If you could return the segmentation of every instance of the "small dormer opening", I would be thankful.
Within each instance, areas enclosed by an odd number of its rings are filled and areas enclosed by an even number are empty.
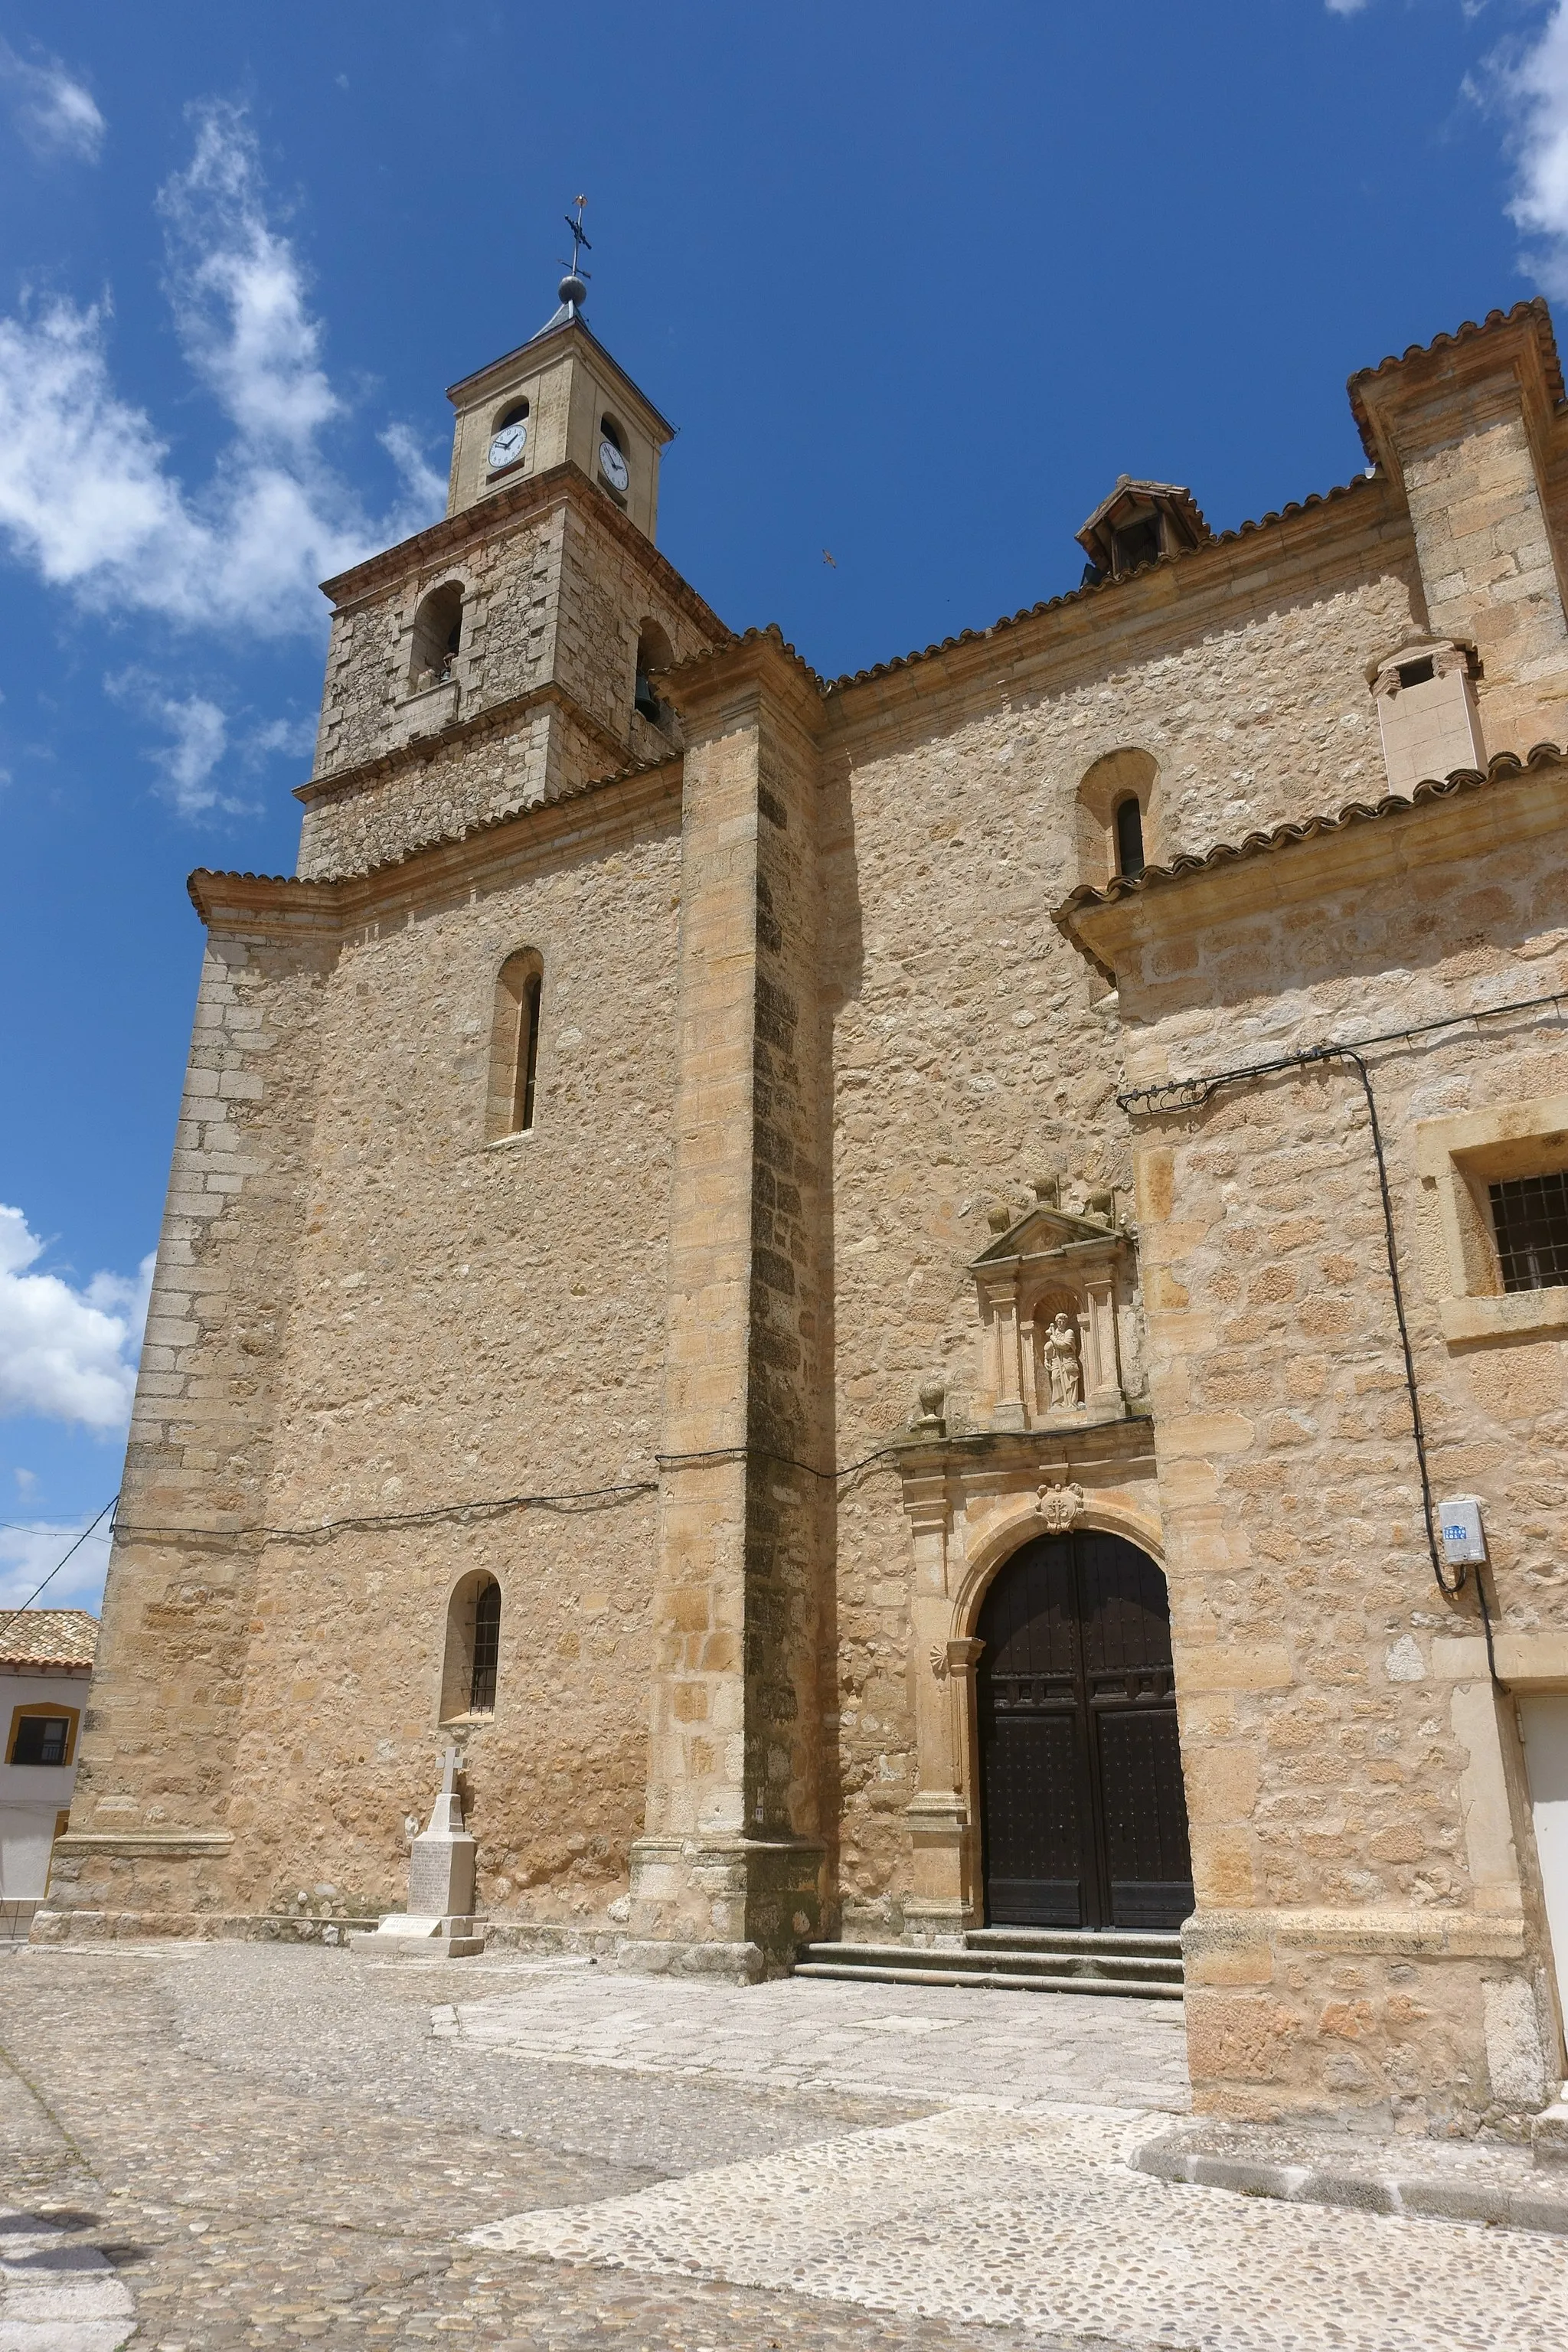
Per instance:
[[[674,656],[668,635],[658,624],[650,620],[645,622],[639,635],[636,662],[634,708],[643,718],[655,726],[664,726],[666,715],[664,709],[651,683],[651,674],[673,667]]]
[[[1457,771],[1484,771],[1486,762],[1474,689],[1480,667],[1473,647],[1458,640],[1430,638],[1405,644],[1365,672],[1376,702],[1389,790],[1405,794],[1425,780],[1443,780]]]
[[[462,641],[463,591],[460,583],[449,582],[433,591],[420,604],[415,619],[411,651],[409,680],[411,690],[417,693],[450,680]]]
[[[1084,575],[1085,584],[1121,579],[1163,557],[1175,556],[1205,544],[1212,534],[1190,491],[1184,486],[1135,479],[1124,474],[1076,535],[1088,559]]]
[[[1115,576],[1120,577],[1158,560],[1162,551],[1159,517],[1155,514],[1131,522],[1112,530],[1113,570]]]
[[[1129,795],[1118,803],[1114,812],[1114,826],[1118,874],[1128,878],[1136,878],[1143,872],[1145,864],[1142,807],[1136,796]]]

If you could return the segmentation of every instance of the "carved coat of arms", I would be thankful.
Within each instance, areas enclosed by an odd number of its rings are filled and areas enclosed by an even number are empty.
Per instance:
[[[1047,1532],[1063,1533],[1069,1530],[1083,1508],[1085,1498],[1082,1489],[1074,1482],[1043,1482],[1037,1488],[1035,1507]]]

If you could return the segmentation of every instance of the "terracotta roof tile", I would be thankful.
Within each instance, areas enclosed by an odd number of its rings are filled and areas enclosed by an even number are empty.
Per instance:
[[[1560,405],[1564,400],[1564,383],[1549,307],[1544,298],[1539,296],[1519,301],[1507,311],[1492,309],[1482,321],[1466,320],[1455,331],[1440,333],[1426,345],[1409,345],[1402,354],[1390,354],[1375,365],[1357,371],[1348,379],[1347,390],[1354,420],[1368,456],[1375,461],[1377,454],[1361,389],[1365,383],[1407,363],[1475,340],[1500,328],[1531,319],[1536,322],[1549,394]]]
[[[1163,555],[1119,578],[1088,582],[1074,589],[1003,616],[983,629],[964,629],[955,635],[827,682],[822,689],[828,696],[916,665],[967,644],[990,638],[1043,614],[1102,595],[1118,593],[1132,581],[1158,568],[1187,563],[1310,510],[1349,497],[1365,488],[1370,477],[1364,474],[1322,493],[1313,493],[1231,529],[1211,533],[1202,545],[1172,556]]]
[[[626,766],[563,789],[549,798],[531,802],[511,811],[416,843],[397,856],[322,878],[258,874],[247,869],[195,869],[187,878],[187,891],[199,914],[202,910],[196,887],[202,880],[258,882],[281,887],[290,884],[328,892],[341,886],[371,880],[428,855],[497,832],[645,775],[651,775],[679,761],[682,753],[673,748],[667,754]]]
[[[0,1672],[21,1666],[90,1666],[94,1659],[100,1621],[86,1611],[28,1609],[9,1615],[0,1614]]]
[[[1414,807],[1482,790],[1524,772],[1561,762],[1565,755],[1556,744],[1542,741],[1522,758],[1509,752],[1493,756],[1485,773],[1466,768],[1417,784],[1408,796],[1386,795],[1373,803],[1356,802],[1327,814],[1247,835],[1237,844],[1221,843],[1202,855],[1181,855],[1163,865],[1148,865],[1137,877],[1121,876],[1102,886],[1082,884],[1073,890],[1055,911],[1055,919],[1064,929],[1073,913],[1090,906],[1107,906],[1130,897],[1169,885],[1189,876],[1289,848],[1300,843],[1410,811]]]

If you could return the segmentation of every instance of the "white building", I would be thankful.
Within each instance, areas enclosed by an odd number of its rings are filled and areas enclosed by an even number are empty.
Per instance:
[[[75,1780],[78,1737],[99,1633],[98,1620],[84,1611],[29,1609],[0,1619],[0,1939],[26,1937],[34,1912],[45,1895],[54,1839],[66,1822]]]

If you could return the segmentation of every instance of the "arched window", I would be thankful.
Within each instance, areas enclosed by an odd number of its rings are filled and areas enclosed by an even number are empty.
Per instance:
[[[1115,811],[1115,825],[1117,869],[1121,875],[1133,879],[1142,873],[1145,865],[1141,803],[1135,796],[1130,794],[1118,803]]]
[[[493,1714],[495,1706],[501,1597],[499,1584],[491,1580],[479,1591],[474,1605],[474,1632],[470,1678],[469,1712],[475,1714]]]
[[[460,583],[450,581],[430,593],[418,607],[414,625],[410,665],[410,688],[416,692],[450,679],[454,660],[460,650],[462,635],[463,593]]]
[[[535,1121],[537,1072],[543,965],[536,950],[524,949],[509,957],[498,974],[494,1003],[486,1125],[488,1140],[494,1141],[532,1130]]]
[[[649,620],[644,623],[639,635],[636,664],[635,707],[638,713],[657,727],[664,725],[664,709],[650,681],[650,674],[672,667],[675,658],[668,635],[657,622]]]
[[[524,399],[510,404],[495,418],[488,456],[488,468],[492,473],[510,468],[521,463],[526,452],[530,403]]]
[[[1099,757],[1083,774],[1077,794],[1077,845],[1079,878],[1098,886],[1117,876],[1135,877],[1143,871],[1150,855],[1161,856],[1159,769],[1153,755],[1139,747],[1124,746]]]
[[[618,503],[624,504],[629,483],[629,467],[622,434],[613,418],[607,413],[601,417],[598,456],[598,467],[600,482]]]
[[[498,1581],[486,1571],[475,1571],[462,1579],[452,1593],[448,1604],[441,1699],[442,1722],[494,1715],[496,1701],[502,1592]]]

